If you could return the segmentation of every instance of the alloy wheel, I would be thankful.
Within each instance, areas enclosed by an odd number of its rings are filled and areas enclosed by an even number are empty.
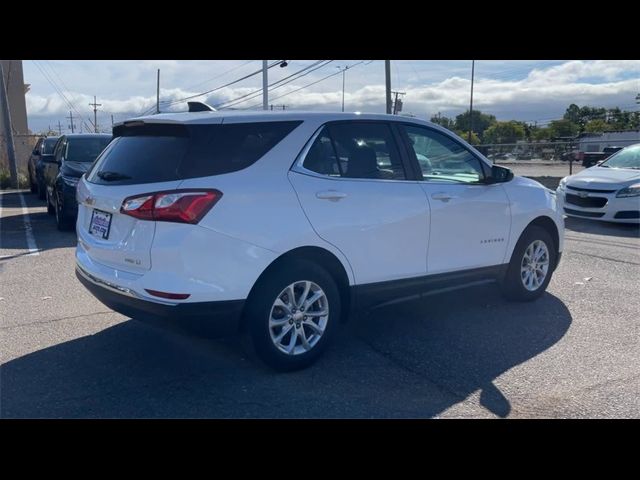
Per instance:
[[[299,355],[309,351],[318,343],[325,331],[329,316],[329,305],[327,297],[322,288],[315,283],[307,280],[292,283],[282,290],[272,304],[269,317],[269,333],[274,346],[287,355]]]
[[[530,291],[536,291],[544,282],[547,276],[549,269],[549,253],[547,245],[542,240],[535,240],[526,248],[523,257],[521,264],[521,279],[525,288]]]

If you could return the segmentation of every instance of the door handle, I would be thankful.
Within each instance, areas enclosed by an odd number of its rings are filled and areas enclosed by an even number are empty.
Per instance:
[[[316,193],[316,197],[319,199],[323,199],[333,201],[335,202],[347,197],[347,194],[345,193],[333,190],[330,190],[326,191],[321,191]]]
[[[452,195],[445,192],[438,192],[433,194],[430,196],[434,199],[439,200],[446,202],[452,199],[457,198],[459,198],[455,195]]]

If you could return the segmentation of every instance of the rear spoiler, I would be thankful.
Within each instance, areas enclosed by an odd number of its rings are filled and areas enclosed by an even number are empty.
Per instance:
[[[187,102],[189,108],[188,112],[195,112],[210,111],[215,112],[216,110],[212,107],[202,102],[198,102],[190,101],[191,102]]]

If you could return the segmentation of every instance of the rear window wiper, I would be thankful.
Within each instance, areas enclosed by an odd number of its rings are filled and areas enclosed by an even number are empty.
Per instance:
[[[108,171],[101,171],[97,173],[97,176],[101,179],[105,181],[111,181],[124,180],[131,179],[132,177],[122,174],[118,172]]]

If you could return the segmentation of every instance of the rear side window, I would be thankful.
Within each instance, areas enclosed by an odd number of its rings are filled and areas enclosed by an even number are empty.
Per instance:
[[[63,155],[66,162],[93,162],[108,144],[111,140],[111,137],[98,137],[76,138],[71,137],[67,139],[66,150]]]
[[[289,134],[292,130],[302,122],[267,122],[238,124],[176,125],[147,125],[118,127],[114,129],[115,139],[103,153],[87,175],[88,181],[100,184],[113,184],[118,185],[160,182],[215,175],[237,171],[250,166],[262,157]]]
[[[42,153],[44,155],[48,155],[53,154],[54,148],[58,140],[58,136],[54,138],[48,138],[43,141],[41,154]]]
[[[369,122],[342,122],[325,126],[309,150],[303,163],[303,167],[317,173],[330,176],[338,176],[346,178],[396,180],[405,180],[406,177],[399,152],[388,125],[383,123]]]

